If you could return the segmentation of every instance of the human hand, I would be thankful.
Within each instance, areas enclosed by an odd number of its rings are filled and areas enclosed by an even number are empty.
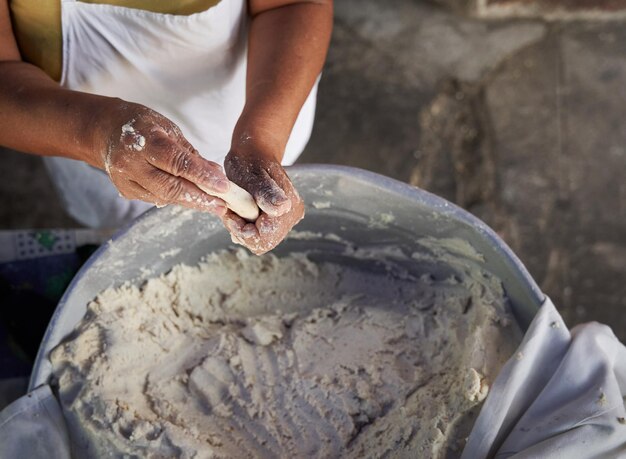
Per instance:
[[[227,211],[221,218],[224,224],[231,234],[233,241],[245,246],[255,254],[260,255],[269,251],[278,245],[288,233],[304,216],[304,204],[279,161],[272,157],[254,153],[243,153],[232,150],[225,159],[225,170],[227,175],[232,181],[246,190],[253,196],[261,211],[260,215],[254,223],[249,223],[231,211]]]
[[[102,166],[122,196],[128,199],[138,199],[160,206],[175,204],[223,216],[226,211],[226,205],[223,200],[212,195],[211,192],[224,193],[230,189],[229,182],[220,165],[204,159],[183,136],[179,128],[167,118],[152,110],[136,104],[124,104],[110,115],[111,122],[105,133],[105,143],[102,156]]]

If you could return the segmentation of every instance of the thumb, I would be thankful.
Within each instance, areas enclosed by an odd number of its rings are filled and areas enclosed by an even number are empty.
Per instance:
[[[232,181],[246,190],[253,196],[257,204],[261,210],[270,216],[274,217],[278,217],[290,211],[292,204],[287,192],[288,190],[283,189],[270,174],[269,170],[282,167],[266,159],[255,157],[244,157],[230,153],[225,162],[225,169],[227,174]]]
[[[277,217],[289,212],[291,208],[291,202],[286,193],[265,170],[260,176],[255,176],[250,182],[250,188],[248,191],[252,194],[261,210],[270,216]]]

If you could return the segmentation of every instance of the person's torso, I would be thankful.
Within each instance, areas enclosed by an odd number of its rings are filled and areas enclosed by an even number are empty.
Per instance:
[[[246,0],[39,0],[10,0],[14,25],[23,59],[43,69],[67,89],[116,98],[149,107],[173,121],[181,130],[185,137],[205,158],[221,165],[230,148],[232,132],[245,103],[248,16]],[[103,173],[82,162],[64,158],[48,157],[45,162],[70,214],[86,225],[100,227],[126,221],[142,210],[130,207]],[[291,165],[302,151],[310,135],[314,117],[316,88],[314,87],[300,113],[288,142],[283,163]]]
[[[10,0],[10,6],[13,29],[22,57],[26,61],[35,65],[40,68],[57,81],[61,79],[62,67],[62,35],[61,12],[61,0]],[[221,0],[79,0],[85,3],[97,3],[114,5],[166,14],[181,15],[189,15],[204,11],[218,4]]]

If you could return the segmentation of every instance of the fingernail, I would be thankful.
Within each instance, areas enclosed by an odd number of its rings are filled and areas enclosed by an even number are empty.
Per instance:
[[[277,206],[277,207],[283,205],[286,201],[287,203],[288,199],[286,195],[280,196],[275,194],[271,196],[270,201],[272,205]]]
[[[261,200],[265,202],[265,204],[269,205],[273,207],[278,208],[283,207],[289,200],[282,190],[271,190],[273,191],[261,196]]]
[[[223,193],[227,192],[230,188],[230,181],[226,179],[219,179],[214,182],[214,186],[216,190],[217,191]]]
[[[271,204],[277,206],[284,204],[284,202],[288,201],[288,198],[285,192],[281,189],[277,187],[273,187],[270,194],[269,192],[269,199]]]
[[[252,225],[250,224],[246,224],[240,233],[246,238],[251,238],[256,236],[257,234],[256,228]]]

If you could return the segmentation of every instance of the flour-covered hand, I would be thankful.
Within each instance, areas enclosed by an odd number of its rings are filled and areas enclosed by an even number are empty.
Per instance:
[[[222,217],[224,224],[231,234],[233,241],[245,246],[255,254],[260,255],[269,251],[278,245],[288,233],[304,216],[304,204],[282,166],[275,158],[256,153],[243,153],[232,151],[225,158],[225,170],[229,179],[249,192],[254,198],[261,211],[260,215],[254,223],[247,222],[231,211],[227,211]]]
[[[206,190],[221,193],[228,191],[229,182],[220,165],[204,159],[191,145],[172,121],[152,110],[142,106],[132,104],[123,106],[110,117],[112,126],[108,128],[106,145],[103,149],[103,167],[122,196],[128,199],[138,199],[160,206],[176,204],[222,216],[227,211],[224,201],[201,190],[198,186]]]

